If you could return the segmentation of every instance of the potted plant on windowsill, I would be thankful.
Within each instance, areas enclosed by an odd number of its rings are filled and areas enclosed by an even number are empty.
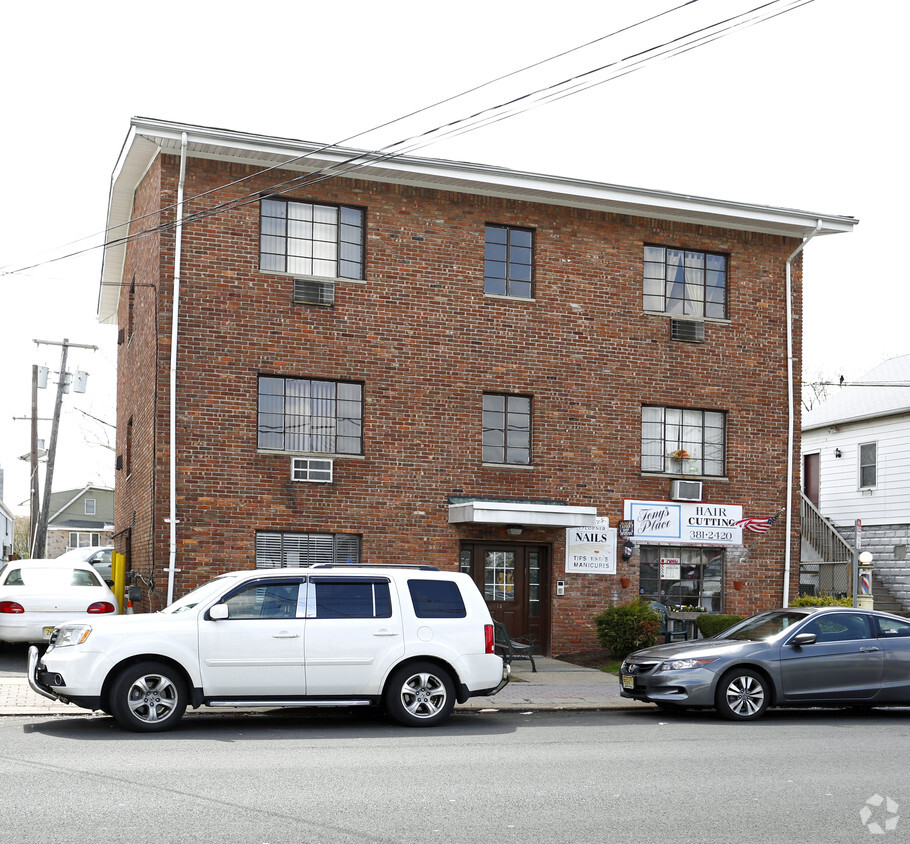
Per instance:
[[[669,467],[668,472],[685,473],[687,464],[691,457],[685,449],[681,448],[672,452],[668,455],[669,461]]]

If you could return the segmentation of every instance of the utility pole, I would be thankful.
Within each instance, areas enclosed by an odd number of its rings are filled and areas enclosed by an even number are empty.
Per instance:
[[[81,348],[96,351],[98,346],[71,343],[66,338],[61,342],[34,340],[37,345],[57,345],[62,347],[61,359],[50,441],[48,449],[43,499],[34,541],[34,558],[44,558],[46,551],[47,529],[49,514],[59,421],[63,397],[68,377],[66,365],[69,348]],[[33,450],[33,460],[37,462],[37,452]],[[33,442],[35,447],[37,437]]]
[[[31,405],[30,471],[30,512],[29,535],[29,550],[30,556],[35,557],[35,542],[37,534],[39,510],[38,465],[38,430],[37,401],[38,379],[38,366],[32,365]]]

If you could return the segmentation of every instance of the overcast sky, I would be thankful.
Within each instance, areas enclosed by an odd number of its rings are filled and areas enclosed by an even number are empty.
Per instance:
[[[98,345],[98,352],[73,350],[68,368],[89,371],[88,393],[65,397],[54,489],[114,484],[114,405],[116,328],[95,322],[101,262],[100,249],[9,275],[9,270],[100,243],[111,175],[133,115],[323,142],[337,142],[680,5],[682,0],[519,2],[401,0],[390,5],[354,0],[342,4],[169,2],[144,4],[88,2],[15,4],[5,10],[0,56],[4,84],[0,263],[3,319],[0,331],[0,465],[5,471],[4,502],[16,512],[27,512],[28,474],[29,424],[12,418],[29,415],[31,364],[59,367],[60,346],[36,346],[34,339]],[[804,377],[857,377],[886,358],[907,353],[907,262],[893,258],[907,189],[905,106],[908,5],[897,0],[816,0],[772,20],[739,30],[678,56],[644,63],[638,71],[466,134],[441,140],[414,153],[639,187],[856,217],[861,221],[854,233],[813,239],[806,251]],[[761,4],[763,0],[697,0],[684,8],[405,121],[352,139],[351,146],[376,149],[667,42]],[[39,416],[51,416],[53,389],[41,393]],[[49,440],[50,423],[44,422],[39,435]]]

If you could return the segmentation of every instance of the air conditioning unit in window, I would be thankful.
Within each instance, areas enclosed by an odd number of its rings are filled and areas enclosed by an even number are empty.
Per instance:
[[[334,305],[335,286],[334,282],[302,278],[294,278],[293,299],[294,303],[323,306],[330,307]]]
[[[319,483],[333,483],[333,459],[299,458],[294,457],[291,462],[291,481],[297,481]]]
[[[705,329],[704,322],[693,320],[685,320],[671,319],[671,339],[684,342],[701,343],[705,342]]]
[[[682,480],[672,480],[670,487],[670,499],[676,501],[689,501],[698,502],[702,500],[702,482],[698,481]]]

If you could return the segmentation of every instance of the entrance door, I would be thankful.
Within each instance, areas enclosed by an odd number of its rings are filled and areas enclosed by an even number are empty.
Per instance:
[[[817,509],[819,505],[820,477],[819,453],[805,454],[803,460],[803,466],[804,470],[803,475],[804,494]]]
[[[464,543],[461,554],[461,570],[470,574],[484,596],[493,619],[504,623],[510,636],[532,636],[542,652],[549,649],[549,556],[547,547],[507,543]]]

